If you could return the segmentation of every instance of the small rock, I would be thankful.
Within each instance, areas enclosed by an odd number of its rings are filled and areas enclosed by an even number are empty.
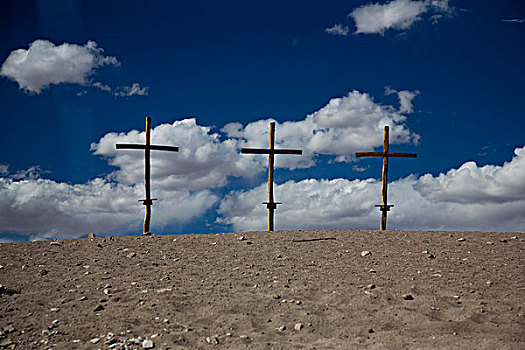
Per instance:
[[[286,330],[286,326],[283,325],[279,327],[278,330],[281,331],[281,332]]]
[[[362,251],[361,254],[362,257],[369,256],[373,254],[369,251]]]
[[[519,238],[518,236],[515,236],[511,237],[511,239],[515,240]]]
[[[58,308],[52,308],[51,307],[50,312],[58,312],[61,310]]]
[[[376,285],[374,284],[370,284],[366,287],[369,289],[375,289],[376,287]]]
[[[301,331],[303,328],[304,327],[302,323],[296,323],[294,327],[295,330],[297,331]]]
[[[150,349],[154,348],[154,344],[153,341],[146,339],[142,342],[142,348],[146,349]]]
[[[4,340],[0,342],[0,346],[1,348],[5,348],[13,344],[15,344],[9,339],[4,339]]]
[[[15,327],[12,325],[7,325],[9,326],[4,327],[3,331],[4,333],[5,334],[12,333],[16,331]]]
[[[57,241],[53,241],[49,244],[52,245],[57,246],[61,246],[63,245],[59,242]]]
[[[436,258],[435,257],[435,255],[433,254],[429,254],[427,257],[427,258],[432,259]]]
[[[96,344],[100,341],[100,338],[92,338],[90,341],[91,343]]]
[[[212,336],[210,337],[206,337],[206,342],[209,344],[219,344],[219,340],[216,336]]]
[[[375,270],[371,268],[368,272],[371,273],[376,273],[376,270]]]
[[[104,294],[109,295],[111,295],[111,290],[108,288],[106,288],[103,290]]]
[[[96,237],[95,233],[89,233],[88,236],[88,238],[92,239]]]
[[[414,300],[414,297],[410,294],[403,294],[403,296],[402,296],[404,300]]]
[[[458,242],[462,242],[466,241],[466,238],[460,237],[462,238],[457,239]]]
[[[134,252],[132,252],[128,254],[127,257],[128,258],[132,258],[136,256],[136,253]]]
[[[102,305],[98,305],[93,311],[95,312],[104,310],[104,307]]]
[[[244,236],[240,236],[236,239],[240,241],[245,241],[246,239],[246,237]]]
[[[368,331],[368,333],[374,333],[375,332],[373,328],[370,328]]]

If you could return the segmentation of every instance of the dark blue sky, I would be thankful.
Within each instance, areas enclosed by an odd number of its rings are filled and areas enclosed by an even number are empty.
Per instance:
[[[247,123],[271,117],[280,122],[301,120],[325,106],[330,99],[342,97],[354,90],[369,94],[377,104],[398,108],[397,94],[385,95],[385,86],[397,90],[420,91],[413,101],[414,109],[405,123],[407,128],[421,136],[419,144],[394,145],[391,149],[419,153],[418,161],[394,160],[390,169],[391,181],[412,174],[440,174],[471,160],[479,165],[500,165],[512,159],[514,149],[525,145],[523,134],[524,118],[523,90],[525,51],[525,3],[521,1],[450,1],[447,5],[454,10],[434,23],[425,15],[406,29],[388,29],[382,34],[353,34],[356,28],[350,13],[357,8],[370,5],[370,1],[146,1],[1,1],[0,6],[0,59],[3,63],[14,49],[26,49],[37,39],[47,40],[58,46],[63,43],[84,45],[90,40],[96,42],[106,56],[116,57],[121,66],[101,66],[91,78],[114,88],[139,82],[142,87],[150,87],[146,96],[119,97],[85,84],[53,84],[38,93],[27,93],[12,79],[0,77],[0,119],[4,129],[0,144],[0,164],[8,165],[10,175],[36,165],[46,172],[45,177],[58,182],[81,184],[114,171],[105,159],[92,153],[89,146],[109,132],[126,132],[132,129],[143,130],[145,115],[152,116],[153,126],[195,116],[199,125],[215,126],[217,131],[229,122]],[[314,178],[379,178],[381,162],[376,159],[330,165],[328,157],[323,165],[294,171],[282,170],[280,180]],[[330,35],[324,30],[338,23],[349,27],[349,35]],[[352,170],[356,164],[370,168],[361,172]]]

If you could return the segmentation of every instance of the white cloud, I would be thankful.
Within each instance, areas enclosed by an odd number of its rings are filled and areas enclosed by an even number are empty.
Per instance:
[[[112,91],[111,87],[100,82],[95,82],[91,85],[103,91],[110,92]]]
[[[228,139],[221,142],[219,134],[211,132],[211,128],[198,125],[197,121],[193,118],[174,122],[173,124],[162,124],[152,129],[151,136],[152,144],[179,146],[179,152],[153,151],[151,176],[153,180],[167,188],[197,190],[221,187],[227,184],[228,176],[252,176],[262,171],[261,160],[256,157],[249,157],[240,154],[236,140]],[[107,134],[91,146],[94,154],[109,157],[109,164],[119,168],[112,176],[121,183],[129,185],[142,182],[143,176],[143,164],[144,152],[137,150],[115,150],[115,143],[138,143],[143,144],[145,140],[145,133],[134,130],[127,133],[111,133]]]
[[[369,226],[375,215],[376,194],[380,192],[380,184],[375,180],[356,180],[352,181],[344,179],[324,180],[309,179],[298,182],[291,181],[274,186],[275,201],[284,202],[276,208],[275,225],[277,230],[296,229],[326,229],[350,227],[355,228],[365,228]],[[222,200],[218,212],[221,216],[217,219],[219,223],[232,225],[235,231],[265,230],[267,226],[267,211],[266,206],[260,203],[267,201],[267,185],[263,184],[253,189],[232,192]]]
[[[398,112],[391,106],[384,106],[373,101],[369,94],[354,91],[343,97],[331,99],[327,105],[300,121],[285,122],[276,126],[276,148],[303,148],[303,157],[284,156],[279,158],[276,162],[277,167],[300,168],[309,167],[315,165],[315,155],[336,155],[336,161],[349,161],[353,159],[356,151],[368,150],[383,145],[383,126],[390,125],[391,142],[395,144],[410,143],[417,143],[420,136],[412,132],[405,126],[406,116]],[[268,120],[262,120],[248,124],[244,127],[239,123],[228,124],[221,130],[231,138],[239,139],[240,147],[268,147]]]
[[[145,87],[141,88],[139,83],[133,83],[132,86],[123,86],[118,88],[119,91],[115,92],[114,94],[115,96],[126,97],[137,95],[139,96],[143,96],[148,95],[148,93],[149,87]]]
[[[28,49],[19,49],[12,51],[0,69],[0,75],[16,81],[21,89],[38,94],[51,84],[70,83],[85,85],[89,84],[89,78],[94,72],[96,68],[105,65],[119,65],[118,60],[114,57],[102,55],[103,49],[98,47],[94,41],[90,41],[82,46],[74,44],[64,43],[57,46],[48,40],[35,40]]]
[[[525,23],[525,19],[506,19],[501,21],[504,21],[502,22],[515,23]]]
[[[83,184],[72,185],[45,179],[17,180],[10,178],[0,178],[0,226],[3,232],[14,232],[32,239],[55,238],[77,238],[90,232],[115,234],[135,231],[139,233],[142,229],[143,207],[137,200],[144,197],[143,186],[137,185],[128,186],[114,183],[98,178]],[[195,193],[162,189],[157,186],[152,186],[152,193],[161,199],[154,204],[152,226],[153,231],[166,226],[182,225],[200,216],[219,199],[208,191]]]
[[[388,86],[385,86],[385,95],[397,94],[399,101],[401,107],[397,110],[401,113],[413,113],[413,99],[421,93],[417,90],[413,91],[405,90],[399,91],[392,89]]]
[[[325,29],[325,32],[332,35],[336,35],[347,36],[349,30],[348,26],[344,26],[344,27],[340,24],[336,24],[333,26]]]
[[[388,216],[388,229],[436,230],[525,231],[525,148],[515,150],[516,156],[509,162],[501,166],[476,167],[472,162],[466,163],[457,170],[453,169],[435,178],[430,175],[425,175],[419,178],[412,176],[389,183],[389,204],[395,204]],[[310,179],[298,182],[290,181],[275,186],[275,200],[284,202],[278,208],[275,215],[276,229],[342,229],[379,228],[380,211],[373,206],[380,203],[380,182],[374,179],[349,181],[345,179],[323,180]],[[250,190],[233,191],[221,201],[218,222],[232,225],[234,231],[266,230],[267,210],[261,203],[267,199],[266,183]]]
[[[474,162],[468,162],[464,164],[458,169],[451,169],[445,174],[441,173],[437,177],[427,174],[421,177],[414,186],[419,193],[426,198],[433,201],[456,203],[471,203],[473,202],[481,204],[496,203],[504,203],[525,200],[525,147],[514,149],[515,156],[510,162],[506,162],[503,166],[487,165],[479,168]]]
[[[410,28],[414,23],[423,19],[423,14],[428,13],[432,14],[432,21],[436,22],[442,14],[450,14],[454,11],[448,4],[448,0],[417,1],[407,0],[394,0],[383,5],[375,3],[362,6],[353,10],[349,15],[355,20],[356,29],[355,33],[372,34],[383,34],[386,30],[391,29],[401,30]]]

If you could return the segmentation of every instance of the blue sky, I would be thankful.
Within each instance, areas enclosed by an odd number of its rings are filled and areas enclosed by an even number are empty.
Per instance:
[[[303,158],[277,157],[276,200],[285,203],[276,212],[276,229],[341,228],[377,228],[378,222],[380,159],[354,159],[353,152],[380,149],[383,124],[393,126],[393,151],[418,152],[417,160],[395,159],[390,162],[390,200],[395,206],[389,216],[390,229],[445,229],[525,231],[525,160],[523,89],[525,53],[525,4],[521,1],[394,1],[264,2],[229,1],[161,2],[134,3],[127,1],[3,1],[0,5],[0,96],[0,116],[4,130],[0,143],[0,241],[76,237],[92,232],[103,234],[140,233],[143,208],[137,200],[142,198],[142,154],[111,150],[114,142],[143,140],[131,130],[143,131],[145,115],[153,118],[153,142],[180,146],[186,153],[168,155],[153,153],[153,196],[162,200],[153,207],[152,230],[156,233],[199,233],[265,229],[265,158],[238,154],[241,146],[267,147],[268,119],[276,120],[278,146],[306,149]]]

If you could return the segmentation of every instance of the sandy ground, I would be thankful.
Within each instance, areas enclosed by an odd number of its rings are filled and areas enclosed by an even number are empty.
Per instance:
[[[524,261],[525,233],[362,231],[301,231],[259,232],[206,235],[120,237],[0,244],[0,349],[300,349],[525,349],[525,286]]]

